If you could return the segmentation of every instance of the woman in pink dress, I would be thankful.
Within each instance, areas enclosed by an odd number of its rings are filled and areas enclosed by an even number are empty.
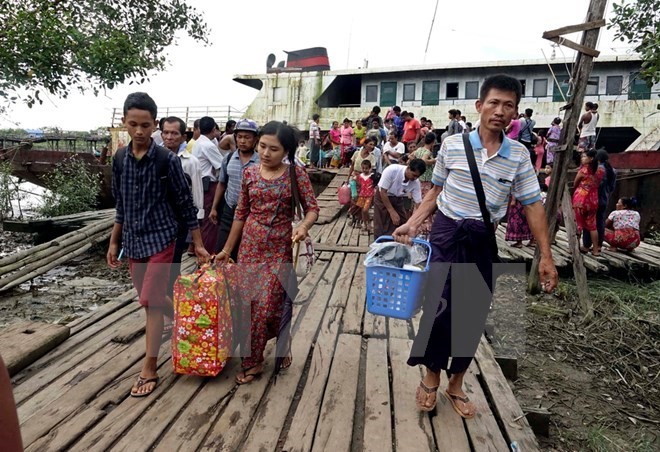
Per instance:
[[[605,171],[603,167],[598,165],[595,150],[590,150],[582,154],[581,161],[581,166],[574,181],[574,191],[572,202],[579,235],[583,232],[591,235],[593,245],[592,254],[596,256],[600,255],[600,246],[598,246],[598,233],[596,223],[596,215],[598,208],[598,189],[601,181],[605,175]],[[580,247],[581,252],[585,253],[590,252],[585,246]]]
[[[556,117],[553,121],[547,135],[546,160],[547,164],[553,163],[554,159],[554,151],[558,144],[561,134],[561,118]]]
[[[347,152],[350,147],[354,145],[354,131],[350,124],[350,120],[346,117],[343,122],[343,125],[340,130],[340,146],[341,160],[342,166],[346,166],[350,164],[350,160]]]
[[[519,132],[520,134],[521,125],[521,121],[518,119],[513,118],[510,123],[505,130],[506,136],[511,139],[514,140],[518,140]]]
[[[543,162],[547,143],[547,130],[540,130],[537,138],[537,142],[535,146],[534,145],[534,150],[536,154],[535,167],[537,175],[539,173]]]
[[[292,244],[304,240],[318,216],[319,208],[306,170],[296,165],[291,166],[283,162],[285,157],[294,163],[298,137],[294,128],[272,120],[261,129],[257,149],[261,163],[244,170],[241,191],[231,231],[224,249],[217,255],[217,262],[227,262],[234,247],[239,246],[236,272],[232,272],[232,286],[238,292],[241,306],[233,308],[233,314],[243,318],[233,324],[248,325],[249,347],[241,340],[242,370],[236,377],[237,384],[250,383],[264,371],[264,349],[268,340],[278,337],[278,355],[279,359],[281,324],[287,314],[285,302],[286,294],[283,282],[289,282],[292,270]],[[293,196],[296,186],[305,218],[293,230],[294,207]],[[285,351],[279,367],[283,369],[291,366],[290,337],[286,337]],[[240,329],[233,334],[240,334]]]

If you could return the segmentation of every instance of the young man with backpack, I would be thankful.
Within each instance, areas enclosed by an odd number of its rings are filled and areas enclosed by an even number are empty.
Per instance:
[[[234,217],[234,213],[237,205],[242,186],[242,175],[246,168],[259,164],[259,157],[255,149],[257,142],[258,127],[256,122],[249,119],[243,119],[238,122],[234,130],[237,150],[229,154],[224,158],[219,177],[219,182],[217,186],[209,218],[215,224],[219,224],[218,238],[215,252],[223,249],[230,232]],[[238,247],[235,247],[231,257],[236,262]]]
[[[107,263],[112,269],[121,266],[120,253],[128,257],[131,276],[141,305],[146,309],[146,354],[140,374],[129,394],[134,397],[143,397],[151,394],[158,384],[157,360],[163,334],[164,316],[173,317],[173,305],[167,294],[167,286],[180,222],[184,222],[191,232],[196,254],[200,262],[205,262],[210,256],[203,246],[195,206],[179,159],[170,151],[155,144],[151,136],[156,127],[157,105],[147,93],[133,93],[128,96],[124,104],[122,122],[132,140],[127,147],[119,150],[114,156],[112,184],[116,205],[116,215],[107,255]]]

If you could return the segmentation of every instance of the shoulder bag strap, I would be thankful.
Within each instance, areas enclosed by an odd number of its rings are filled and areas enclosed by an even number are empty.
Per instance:
[[[469,134],[463,134],[462,136],[466,155],[470,171],[483,220],[490,235],[493,257],[498,256],[498,251],[494,227],[491,221],[491,217],[486,205],[486,201],[485,194],[480,176],[478,170],[473,148],[469,139]]]

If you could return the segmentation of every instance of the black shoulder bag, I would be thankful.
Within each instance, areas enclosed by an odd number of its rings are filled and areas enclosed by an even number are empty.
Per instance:
[[[473,148],[469,139],[469,134],[463,134],[462,136],[466,155],[470,170],[471,175],[475,189],[476,194],[484,223],[489,233],[493,262],[497,262],[499,260],[498,253],[498,249],[495,232],[495,228],[491,221],[491,217],[486,205],[486,201],[485,194],[478,170]]]

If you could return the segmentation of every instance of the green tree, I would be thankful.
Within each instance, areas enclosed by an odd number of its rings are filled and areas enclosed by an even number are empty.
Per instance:
[[[101,187],[100,175],[91,169],[83,160],[72,157],[57,164],[53,171],[44,177],[45,185],[50,190],[43,195],[43,206],[39,209],[42,216],[53,217],[72,214],[92,210],[96,207],[97,200]]]
[[[641,57],[643,61],[640,77],[649,84],[660,82],[660,25],[660,0],[621,0],[622,2],[613,4],[614,16],[608,28],[615,28],[615,38],[633,45],[635,50]]]
[[[85,92],[90,90],[95,94],[127,81],[143,83],[155,71],[162,70],[167,62],[164,49],[175,42],[177,32],[182,31],[198,42],[207,43],[208,28],[201,13],[186,4],[186,0],[0,0],[0,99],[5,99],[5,107],[10,103],[22,101],[29,106],[42,102],[41,92],[66,98],[73,89]]]

